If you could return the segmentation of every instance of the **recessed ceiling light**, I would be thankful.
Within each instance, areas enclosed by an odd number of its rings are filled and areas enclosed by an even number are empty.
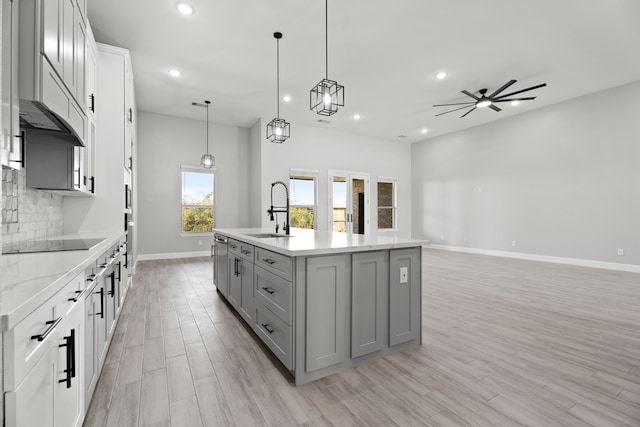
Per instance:
[[[362,117],[358,114],[354,114],[353,117],[354,120],[358,120]]]
[[[442,71],[435,74],[436,78],[441,79],[443,79],[447,77],[448,73],[444,71]]]
[[[425,134],[429,131],[425,128],[423,128],[421,131],[422,134]]]
[[[172,77],[177,77],[181,76],[181,72],[179,70],[175,69],[171,69],[170,68],[169,73]]]
[[[185,15],[189,15],[193,13],[193,7],[185,3],[180,3],[175,7],[179,10],[178,11]]]
[[[284,95],[283,98],[282,98],[284,102],[290,102],[292,98],[290,98],[292,97],[288,95]]]
[[[513,106],[517,106],[519,105],[520,101],[512,101],[511,104]]]

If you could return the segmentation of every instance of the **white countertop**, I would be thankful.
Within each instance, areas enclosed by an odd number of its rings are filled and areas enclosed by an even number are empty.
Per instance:
[[[120,239],[125,233],[112,234],[110,235],[89,234],[56,236],[63,239],[78,238],[86,239],[93,238],[105,238],[102,242],[87,250],[16,254],[3,254],[0,258],[0,331],[5,331],[12,328],[34,310],[49,299],[72,279],[82,272],[106,250]]]
[[[243,228],[241,229],[214,229],[214,234],[218,233],[247,243],[289,256],[303,256],[366,251],[413,247],[425,245],[429,241],[401,238],[391,235],[366,236],[356,234],[349,236],[345,233],[325,232],[314,230],[291,228],[291,237],[268,237],[264,238],[251,236],[255,234],[266,234],[273,233],[274,229],[270,228]]]

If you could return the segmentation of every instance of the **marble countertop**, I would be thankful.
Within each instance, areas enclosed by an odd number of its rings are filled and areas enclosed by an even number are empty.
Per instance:
[[[414,247],[428,244],[428,241],[397,237],[392,235],[365,236],[356,234],[349,236],[345,233],[325,232],[314,230],[291,228],[291,237],[257,237],[252,235],[261,234],[271,234],[274,230],[270,228],[243,228],[241,229],[214,229],[214,234],[218,233],[247,243],[289,256],[303,256],[390,249]]]
[[[103,238],[104,240],[88,250],[65,251],[38,253],[12,254],[3,254],[0,258],[0,270],[2,274],[0,278],[0,331],[5,331],[12,328],[34,310],[49,299],[72,279],[82,272],[106,250],[124,236],[124,233],[89,234],[56,236],[55,238]]]

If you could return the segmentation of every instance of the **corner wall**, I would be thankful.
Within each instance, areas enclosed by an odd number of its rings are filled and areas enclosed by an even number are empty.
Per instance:
[[[640,81],[631,84],[575,99],[455,133],[414,144],[411,151],[413,184],[413,235],[444,246],[625,264],[640,265],[640,142]],[[617,255],[617,248],[624,248],[624,256]]]
[[[184,237],[180,236],[181,220],[181,190],[180,165],[198,166],[202,155],[206,150],[206,122],[142,112],[138,113],[138,224],[138,252],[142,259],[166,254],[209,253],[213,235],[204,235]],[[249,129],[210,123],[209,152],[216,157],[215,193],[216,208],[215,215],[215,227],[223,228],[248,227],[249,216],[247,211],[248,201],[249,170],[246,159],[249,149]]]

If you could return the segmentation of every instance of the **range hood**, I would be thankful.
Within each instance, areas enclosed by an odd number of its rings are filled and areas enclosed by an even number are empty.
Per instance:
[[[48,141],[68,145],[86,147],[83,141],[66,121],[55,113],[47,108],[43,103],[32,100],[20,99],[20,127],[26,129],[30,140],[37,139],[40,143]]]

